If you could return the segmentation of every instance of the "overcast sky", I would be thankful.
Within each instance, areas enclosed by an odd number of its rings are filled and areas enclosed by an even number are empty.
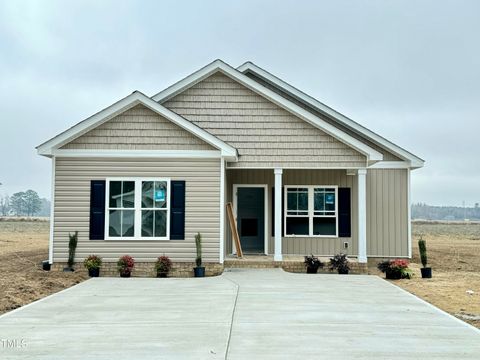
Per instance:
[[[432,204],[461,205],[464,199],[468,206],[480,201],[480,1],[194,1],[0,1],[0,183],[0,195],[30,188],[38,191],[42,197],[50,197],[51,160],[37,155],[34,147],[137,89],[150,96],[215,59],[220,58],[235,67],[250,60],[321,101],[426,160],[426,167],[412,172],[412,201]]]

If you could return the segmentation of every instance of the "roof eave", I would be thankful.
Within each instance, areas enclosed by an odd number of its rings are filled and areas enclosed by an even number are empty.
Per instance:
[[[55,150],[92,129],[111,119],[115,116],[139,104],[142,104],[151,110],[168,119],[177,125],[188,131],[222,152],[222,156],[231,159],[230,161],[236,161],[237,157],[237,150],[184,118],[170,110],[164,107],[139,91],[136,91],[117,102],[72,127],[37,147],[37,151],[39,155],[51,157]]]
[[[404,160],[412,162],[412,165],[416,168],[423,167],[424,160],[388,140],[368,129],[349,118],[301,91],[272,74],[249,61],[248,61],[238,67],[237,70],[243,73],[249,71],[259,76],[268,82],[272,83],[288,93],[294,97],[298,98],[312,106],[319,111],[327,116],[331,117],[360,134],[366,137],[378,145],[383,147],[392,152]]]
[[[383,155],[379,152],[366,144],[356,139],[320,118],[253,80],[224,62],[220,60],[216,60],[193,73],[162,91],[153,96],[152,99],[158,102],[164,102],[178,94],[194,84],[199,82],[214,73],[219,71],[227,76],[232,78],[248,88],[262,95],[274,103],[284,108],[293,113],[312,125],[324,131],[335,138],[353,148],[367,157],[367,161],[379,161],[383,160]]]

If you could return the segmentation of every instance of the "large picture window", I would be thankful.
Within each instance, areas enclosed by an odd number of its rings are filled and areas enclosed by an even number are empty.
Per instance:
[[[338,237],[337,197],[338,187],[334,186],[286,186],[285,189],[286,204],[284,217],[285,225],[285,236],[299,236]]]
[[[118,179],[112,178],[106,180],[107,192],[106,231],[105,238],[111,240],[122,239],[165,240],[169,239],[169,215],[170,179]]]

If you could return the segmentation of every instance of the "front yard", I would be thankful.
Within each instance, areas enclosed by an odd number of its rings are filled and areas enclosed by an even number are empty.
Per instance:
[[[0,314],[9,311],[78,283],[86,279],[84,272],[80,273],[46,272],[41,269],[41,261],[48,259],[48,247],[49,225],[48,220],[38,219],[34,221],[6,220],[0,219]]]
[[[475,326],[480,329],[480,224],[476,223],[465,224],[451,223],[442,223],[414,222],[412,243],[413,247],[413,258],[410,266],[414,271],[414,278],[408,279],[391,281],[395,284],[411,292],[447,312]],[[428,261],[433,270],[433,279],[422,279],[420,272],[421,265],[418,248],[418,240],[421,234],[427,242]],[[370,268],[371,273],[378,274],[375,268]]]
[[[446,311],[480,328],[480,256],[480,224],[448,224],[414,223],[413,253],[414,257],[411,266],[416,276],[410,280],[399,280],[394,283]],[[48,258],[48,244],[49,224],[46,220],[26,221],[0,220],[0,309],[0,313],[8,311],[83,281],[87,278],[84,271],[70,273],[41,271],[40,262]],[[427,240],[429,261],[433,269],[433,279],[421,279],[417,241],[420,234]],[[373,267],[371,273],[379,274]]]

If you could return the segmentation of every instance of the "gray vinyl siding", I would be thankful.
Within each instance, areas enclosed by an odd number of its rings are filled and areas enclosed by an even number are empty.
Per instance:
[[[366,157],[362,154],[319,129],[313,126],[221,73],[216,73],[194,85],[162,104],[168,108],[184,117],[237,149],[239,154],[239,161],[227,164],[229,168],[270,168],[274,167],[293,168],[329,168],[366,167]]]
[[[108,261],[115,261],[122,255],[129,254],[139,261],[153,261],[159,256],[165,254],[175,261],[195,261],[195,248],[194,235],[199,231],[203,237],[203,257],[205,262],[219,262],[219,243],[220,159],[181,159],[101,158],[57,158],[55,173],[54,241],[54,262],[66,261],[68,256],[68,234],[79,230],[79,238],[76,256],[78,262],[90,254],[96,254]],[[156,241],[114,240],[89,240],[90,180],[101,180],[107,177],[166,177],[172,180],[186,180],[185,240]]]
[[[245,75],[246,75],[257,82],[273,91],[292,102],[303,108],[318,117],[324,120],[355,138],[361,141],[376,150],[383,154],[383,161],[403,161],[401,159],[392,153],[385,149],[377,145],[364,137],[353,131],[345,125],[325,115],[316,109],[312,106],[299,99],[280,89],[276,86],[268,82],[262,78],[248,71]]]
[[[407,170],[401,169],[369,169],[367,175],[367,255],[373,257],[408,257],[408,179]],[[311,253],[318,255],[332,255],[339,252],[344,252],[356,256],[358,252],[358,203],[357,176],[346,175],[346,170],[284,170],[283,177],[283,185],[334,185],[351,188],[351,221],[352,238],[346,238],[282,237],[282,252],[286,255],[303,255]],[[268,192],[268,254],[274,254],[274,242],[272,230],[272,189],[274,185],[274,174],[272,169],[231,169],[227,171],[226,193],[226,201],[233,202],[233,184],[268,184]],[[231,254],[232,250],[231,233],[227,223],[226,243],[225,248],[226,254]],[[345,250],[342,245],[345,241],[349,242],[349,249]]]
[[[75,139],[61,148],[66,149],[112,149],[135,150],[215,150],[215,148],[187,131],[142,105],[137,105]]]
[[[390,257],[407,257],[409,252],[408,249],[408,170],[404,169],[369,169],[367,175],[367,256]]]

